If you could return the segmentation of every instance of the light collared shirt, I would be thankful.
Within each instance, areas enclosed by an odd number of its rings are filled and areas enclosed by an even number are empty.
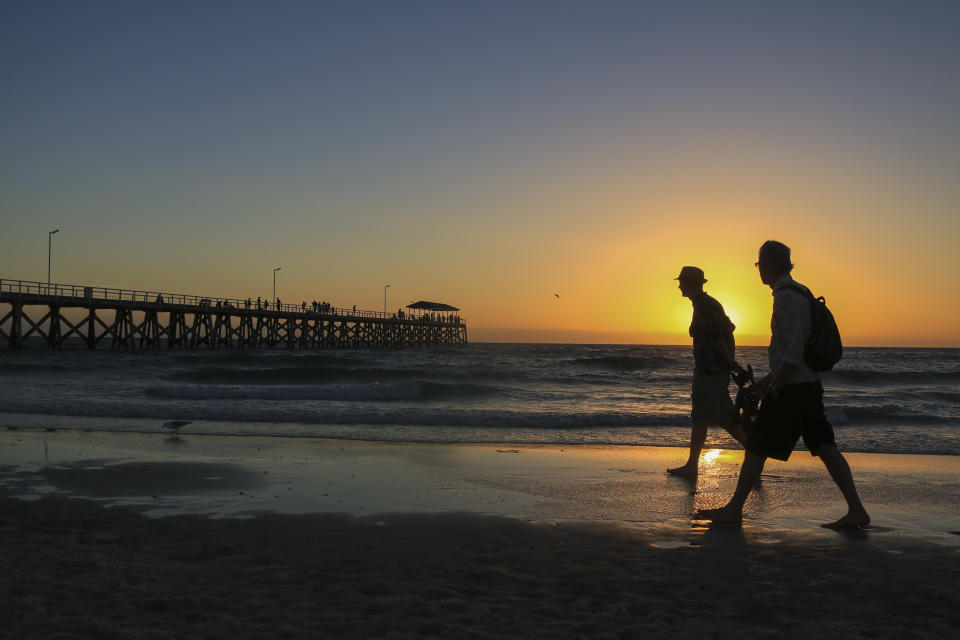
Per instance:
[[[811,324],[809,301],[805,294],[791,287],[798,286],[805,291],[809,290],[798,283],[788,274],[783,276],[775,283],[772,291],[773,299],[773,312],[771,322],[771,340],[768,349],[768,357],[771,371],[775,371],[785,362],[797,366],[797,371],[789,380],[789,384],[819,381],[819,376],[806,363],[804,357],[805,346],[810,336]]]

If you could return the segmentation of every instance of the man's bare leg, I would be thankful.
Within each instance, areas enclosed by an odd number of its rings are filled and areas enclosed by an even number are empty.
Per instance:
[[[740,472],[736,489],[732,497],[725,506],[717,509],[708,509],[700,510],[693,516],[697,519],[706,519],[718,523],[740,523],[742,519],[742,510],[747,498],[761,475],[766,461],[765,457],[745,451],[744,459]]]
[[[848,507],[848,513],[843,517],[835,522],[823,525],[830,528],[860,527],[870,524],[870,518],[863,505],[855,486],[850,468],[844,457],[836,447],[832,445],[820,446],[818,454],[833,479],[843,495]]]
[[[696,477],[698,474],[698,468],[699,458],[703,448],[706,438],[708,426],[707,424],[695,421],[692,425],[691,430],[691,437],[689,454],[687,462],[682,467],[672,468],[667,470],[669,474],[688,477]]]
[[[691,428],[691,438],[690,451],[687,462],[681,467],[668,469],[669,474],[693,477],[698,476],[698,463],[706,438],[708,426],[706,423],[700,424],[694,422]],[[742,445],[746,442],[746,434],[742,425],[732,416],[717,423]]]

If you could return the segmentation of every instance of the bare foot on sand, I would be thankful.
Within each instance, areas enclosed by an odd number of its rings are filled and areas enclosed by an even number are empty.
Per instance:
[[[742,524],[742,511],[729,506],[716,509],[705,509],[699,510],[694,514],[694,519],[709,520],[715,523],[722,524]]]
[[[680,467],[669,469],[667,469],[668,474],[689,478],[696,478],[698,475],[698,469],[697,465],[685,465]]]
[[[834,522],[821,525],[826,528],[837,529],[860,527],[867,527],[870,523],[870,516],[864,511],[858,512],[850,512],[840,519]]]

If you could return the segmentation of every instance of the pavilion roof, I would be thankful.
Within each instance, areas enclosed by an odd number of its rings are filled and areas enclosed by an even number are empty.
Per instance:
[[[443,303],[434,302],[421,300],[407,305],[407,309],[412,309],[434,311],[459,311],[460,309],[456,307]]]

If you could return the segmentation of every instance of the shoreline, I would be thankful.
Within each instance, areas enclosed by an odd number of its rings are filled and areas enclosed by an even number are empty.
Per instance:
[[[135,506],[151,517],[201,513],[216,517],[245,517],[262,512],[287,514],[340,513],[358,516],[380,513],[462,512],[512,517],[534,522],[605,521],[628,523],[632,526],[690,526],[693,511],[721,505],[734,489],[743,451],[709,448],[701,459],[701,474],[695,481],[669,476],[664,470],[685,458],[685,448],[630,445],[546,445],[410,443],[252,436],[167,435],[129,432],[0,430],[0,488],[2,495],[33,499],[45,495],[89,498],[106,505]],[[954,507],[960,503],[960,457],[907,454],[847,454],[858,488],[874,522],[869,535],[881,539],[907,535],[960,546],[960,518]],[[804,451],[796,451],[787,463],[769,460],[759,488],[747,503],[744,525],[820,534],[818,525],[842,515],[844,505],[821,463]]]
[[[232,430],[227,425],[237,425],[235,420],[193,420],[184,435],[232,438],[266,438],[315,440],[341,440],[350,442],[390,444],[461,445],[494,445],[527,447],[550,446],[580,447],[584,446],[684,448],[689,437],[689,425],[593,428],[581,439],[569,439],[569,430],[537,428],[526,432],[527,438],[505,438],[493,428],[458,427],[439,431],[448,437],[438,437],[438,427],[425,425],[394,426],[392,432],[384,433],[384,425],[279,423],[270,423],[270,429],[287,427],[286,431],[269,433]],[[0,432],[71,432],[155,435],[163,432],[158,426],[159,418],[134,417],[69,416],[39,413],[0,413]],[[952,444],[940,450],[922,447],[918,450],[903,450],[895,452],[856,449],[857,438],[875,432],[878,427],[844,425],[837,430],[850,448],[842,448],[844,454],[858,454],[960,457],[960,449]],[[743,447],[721,429],[710,429],[707,434],[706,447],[741,452]],[[931,427],[926,430],[927,435],[952,438],[952,427]],[[801,441],[797,443],[796,453],[806,453]],[[242,425],[255,428],[263,423],[252,421]],[[598,434],[605,439],[600,443],[594,441]],[[516,428],[508,427],[507,431],[517,434]]]

